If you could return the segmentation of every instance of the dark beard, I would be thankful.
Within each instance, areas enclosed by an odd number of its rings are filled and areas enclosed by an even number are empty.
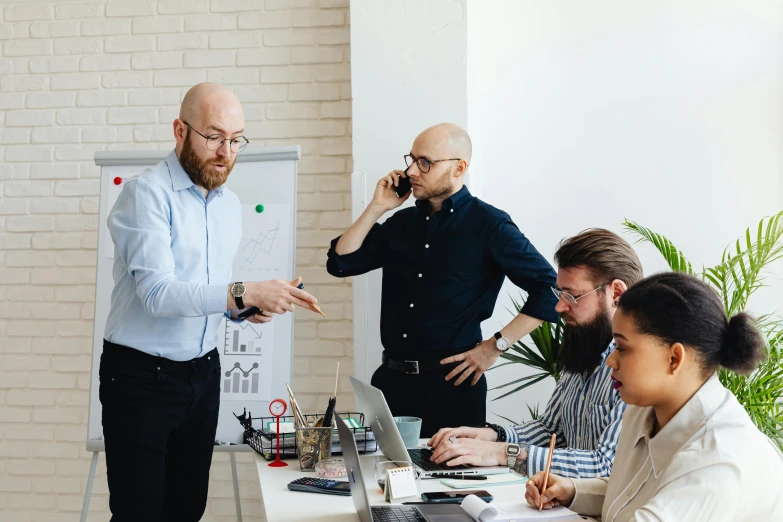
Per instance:
[[[189,129],[188,133],[185,137],[183,147],[179,157],[179,161],[183,169],[189,176],[193,183],[209,191],[215,190],[224,184],[234,165],[236,160],[230,163],[226,163],[226,172],[217,172],[208,167],[214,163],[222,163],[221,161],[211,160],[200,160],[193,151],[189,137]]]
[[[563,342],[561,356],[561,360],[564,370],[571,373],[581,373],[585,378],[589,377],[601,361],[601,355],[607,348],[613,337],[611,320],[603,303],[597,315],[591,322],[583,325],[573,326],[566,324],[563,333]]]

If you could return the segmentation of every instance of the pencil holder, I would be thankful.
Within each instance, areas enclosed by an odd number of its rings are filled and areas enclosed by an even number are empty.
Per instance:
[[[333,427],[300,427],[295,427],[297,452],[300,464],[301,471],[314,471],[316,463],[320,460],[331,457]]]

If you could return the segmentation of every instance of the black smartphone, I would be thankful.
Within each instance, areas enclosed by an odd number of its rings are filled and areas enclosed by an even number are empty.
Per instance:
[[[494,498],[487,490],[461,490],[457,491],[452,491],[430,492],[421,493],[421,497],[425,502],[432,503],[461,503],[465,497],[472,494],[487,502],[491,502]]]
[[[394,188],[396,193],[398,197],[404,197],[411,189],[411,183],[408,177],[399,176],[398,181],[398,186]]]
[[[350,483],[347,481],[338,481],[326,479],[310,478],[301,478],[293,481],[288,484],[288,489],[296,491],[301,491],[346,496],[351,496]]]

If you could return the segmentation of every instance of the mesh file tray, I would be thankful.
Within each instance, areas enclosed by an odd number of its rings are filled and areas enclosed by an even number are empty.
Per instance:
[[[243,441],[267,460],[274,460],[276,451],[276,418],[271,416],[257,417],[252,417],[250,412],[246,412],[241,415],[235,415],[244,429]],[[337,412],[350,425],[360,453],[377,452],[377,443],[370,427],[364,425],[364,414],[356,412]],[[294,416],[284,416],[279,418],[281,426],[280,441],[280,458],[297,458],[297,444],[294,427]],[[341,453],[340,443],[336,427],[332,434],[332,454]],[[306,421],[311,425],[324,414],[305,414]]]

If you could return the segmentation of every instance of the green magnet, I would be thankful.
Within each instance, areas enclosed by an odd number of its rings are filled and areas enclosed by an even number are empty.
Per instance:
[[[255,209],[257,213],[262,213],[264,210],[264,205],[260,204],[256,205]]]

